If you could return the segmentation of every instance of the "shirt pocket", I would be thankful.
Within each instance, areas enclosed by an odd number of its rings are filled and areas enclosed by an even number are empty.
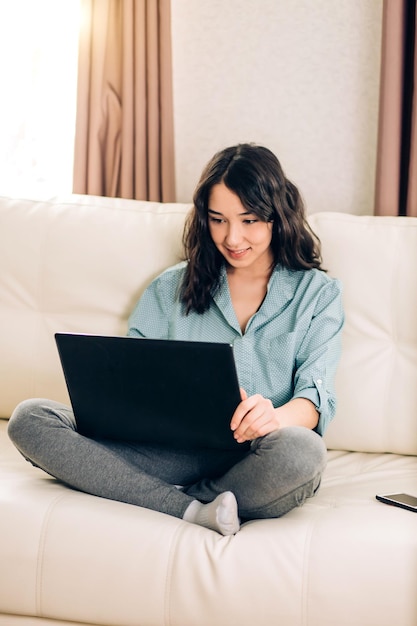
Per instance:
[[[297,331],[292,331],[294,332],[284,333],[269,339],[269,356],[274,363],[285,364],[285,368],[292,370],[294,366],[297,347]]]
[[[277,382],[284,383],[287,387],[288,381],[292,382],[295,365],[295,358],[297,346],[297,332],[291,332],[275,336],[270,339],[269,343],[267,368],[271,379]]]

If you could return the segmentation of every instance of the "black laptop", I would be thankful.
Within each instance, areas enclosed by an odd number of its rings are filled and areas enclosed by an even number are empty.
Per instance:
[[[130,442],[141,442],[181,448],[233,450],[247,448],[249,443],[239,444],[234,440],[230,425],[231,417],[240,400],[239,387],[231,344],[88,335],[82,334],[56,333],[55,337],[78,430],[83,435],[97,439],[109,439]]]

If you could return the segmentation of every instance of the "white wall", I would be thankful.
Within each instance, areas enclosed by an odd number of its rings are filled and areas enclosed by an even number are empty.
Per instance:
[[[172,0],[173,67],[177,194],[178,201],[189,202],[203,166],[218,149],[241,142],[251,141],[265,145],[276,153],[286,172],[303,194],[309,212],[333,210],[357,214],[372,214],[373,208],[379,78],[382,0]]]

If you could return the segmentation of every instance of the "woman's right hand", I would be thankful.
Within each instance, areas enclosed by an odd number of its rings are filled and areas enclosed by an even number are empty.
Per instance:
[[[258,394],[249,397],[244,389],[240,389],[242,400],[235,411],[231,421],[231,428],[238,443],[242,443],[246,441],[250,441],[274,431],[281,427],[280,426],[277,413],[270,400]]]

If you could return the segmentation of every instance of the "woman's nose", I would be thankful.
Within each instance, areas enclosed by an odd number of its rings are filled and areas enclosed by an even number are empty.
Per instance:
[[[238,244],[242,241],[242,234],[241,229],[239,225],[231,224],[229,224],[226,236],[226,242],[231,246]]]

